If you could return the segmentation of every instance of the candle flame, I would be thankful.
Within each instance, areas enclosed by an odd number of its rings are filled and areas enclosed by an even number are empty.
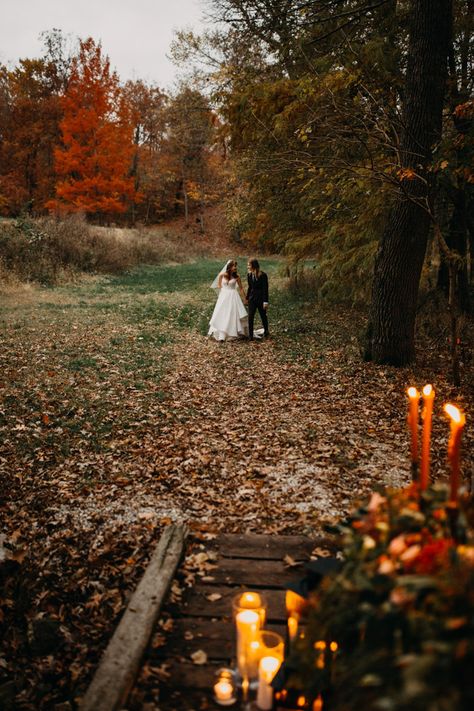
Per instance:
[[[453,405],[449,403],[444,405],[444,410],[451,419],[458,424],[464,424],[465,418],[463,414],[460,409]]]
[[[423,391],[423,395],[426,397],[430,396],[433,390],[432,385],[430,384],[428,384],[424,386]]]
[[[279,668],[281,664],[281,660],[276,657],[268,656],[264,656],[260,661],[260,667],[262,671],[270,675],[275,675]]]
[[[259,614],[251,610],[243,610],[237,614],[236,619],[241,622],[248,624],[255,624],[259,622]]]
[[[320,640],[314,643],[314,648],[317,650],[325,650],[327,645],[326,646],[326,642],[324,640]]]
[[[322,711],[323,707],[323,703],[321,695],[319,695],[315,700],[313,703],[313,711]]]
[[[305,696],[299,696],[297,700],[297,706],[302,707],[304,707],[306,703],[306,699]]]
[[[338,643],[334,641],[333,640],[330,644],[330,649],[333,653],[337,651],[338,649]]]
[[[285,599],[286,609],[288,613],[302,613],[307,605],[308,604],[306,599],[300,595],[296,593],[291,590],[286,591]]]
[[[407,389],[407,393],[410,398],[416,398],[420,395],[415,387],[410,387]]]
[[[261,606],[261,598],[258,593],[250,592],[246,592],[241,595],[240,601],[240,606],[247,608],[255,608]]]

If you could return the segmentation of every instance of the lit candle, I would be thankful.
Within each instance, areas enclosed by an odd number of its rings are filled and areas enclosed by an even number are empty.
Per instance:
[[[258,674],[258,670],[259,662],[261,655],[261,643],[257,640],[252,640],[247,647],[246,656],[247,672],[249,679],[253,679],[257,678]]]
[[[307,599],[291,590],[287,590],[285,596],[285,603],[288,616],[287,624],[288,628],[288,633],[289,643],[293,642],[296,638],[298,631],[300,617],[308,605]]]
[[[233,599],[233,608],[234,616],[239,612],[243,610],[251,610],[257,612],[260,617],[260,626],[263,627],[265,623],[266,615],[266,601],[263,595],[253,591],[245,591],[247,592],[237,594]]]
[[[273,688],[271,687],[271,683],[277,672],[281,664],[281,660],[279,658],[271,656],[265,656],[260,660],[259,667],[259,681],[257,695],[257,707],[263,711],[270,711],[273,706]]]
[[[325,640],[320,640],[314,643],[314,649],[318,652],[315,663],[316,668],[324,669],[325,665],[325,653],[327,646]]]
[[[307,599],[291,590],[287,589],[285,595],[285,603],[286,609],[288,614],[293,613],[302,614],[308,606],[308,602]]]
[[[415,387],[409,387],[407,391],[409,399],[409,407],[408,422],[411,434],[411,455],[412,465],[416,467],[418,459],[418,413],[419,393]]]
[[[213,687],[214,693],[214,699],[218,705],[229,706],[235,703],[236,701],[234,674],[231,669],[221,668],[217,673],[217,681]]]
[[[239,599],[239,606],[244,609],[254,609],[262,607],[262,601],[261,597],[258,593],[249,591],[242,594]]]
[[[258,632],[260,628],[260,617],[257,611],[251,610],[242,610],[236,614],[237,644],[237,659],[239,672],[243,678],[248,675],[248,651],[252,642],[257,641]]]
[[[229,705],[235,702],[235,698],[233,696],[233,687],[231,683],[226,679],[222,679],[217,682],[214,686],[214,693],[216,702],[221,705]]]
[[[323,707],[323,701],[321,695],[317,695],[319,696],[314,700],[313,705],[312,711],[322,711]]]
[[[295,639],[297,635],[298,630],[299,618],[296,613],[291,613],[287,620],[289,640],[291,644]]]
[[[448,447],[448,456],[451,466],[450,489],[450,502],[457,502],[460,479],[460,447],[462,431],[465,425],[465,416],[456,406],[449,404],[445,404],[444,409],[450,419],[450,437]]]
[[[430,448],[431,430],[433,403],[435,395],[435,391],[430,384],[424,386],[423,391],[423,402],[424,406],[423,411],[422,449],[421,458],[420,486],[421,490],[425,490],[428,486],[430,462]]]

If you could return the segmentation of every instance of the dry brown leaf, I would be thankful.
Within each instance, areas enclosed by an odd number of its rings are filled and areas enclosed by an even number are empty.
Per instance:
[[[295,567],[299,567],[303,564],[302,563],[295,560],[288,554],[284,556],[283,560],[285,564],[285,567],[289,567],[291,568]]]
[[[208,660],[207,654],[204,650],[200,649],[190,655],[192,660],[194,664],[199,665],[203,665],[207,663],[207,658]]]

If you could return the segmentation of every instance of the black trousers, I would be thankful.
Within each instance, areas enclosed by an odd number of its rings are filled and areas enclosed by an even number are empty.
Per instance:
[[[254,327],[254,322],[255,314],[258,309],[264,329],[265,336],[269,334],[267,313],[264,308],[262,303],[251,301],[249,301],[248,308],[249,337],[249,338],[253,339]]]

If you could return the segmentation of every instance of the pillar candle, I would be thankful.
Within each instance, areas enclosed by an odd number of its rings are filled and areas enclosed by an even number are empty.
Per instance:
[[[263,711],[271,711],[273,704],[273,688],[271,687],[271,683],[279,668],[281,663],[280,658],[269,656],[265,656],[260,660],[259,669],[259,681],[257,695],[257,707]]]
[[[248,672],[247,666],[248,660],[248,652],[251,642],[258,641],[257,637],[260,626],[260,617],[257,611],[250,610],[243,610],[237,613],[236,618],[237,644],[237,660],[239,672],[243,678]]]

